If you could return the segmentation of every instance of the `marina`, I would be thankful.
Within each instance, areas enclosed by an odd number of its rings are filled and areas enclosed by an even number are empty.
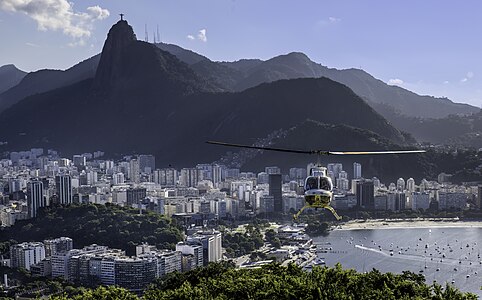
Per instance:
[[[452,284],[464,291],[468,291],[482,296],[480,288],[482,284],[482,262],[479,245],[482,240],[482,228],[397,228],[390,229],[334,230],[326,237],[317,237],[312,240],[317,246],[317,254],[319,259],[323,259],[327,266],[333,266],[340,262],[344,268],[353,268],[360,272],[365,272],[375,269],[385,272],[401,273],[406,270],[423,275],[428,284],[436,282],[443,286],[447,283]]]

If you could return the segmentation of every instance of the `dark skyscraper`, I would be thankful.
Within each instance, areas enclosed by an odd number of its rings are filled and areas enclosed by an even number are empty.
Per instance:
[[[73,199],[72,194],[72,188],[71,179],[70,175],[57,175],[55,180],[56,182],[56,187],[58,198],[59,203],[64,205],[68,205],[72,203]]]
[[[42,181],[32,181],[28,183],[27,188],[27,198],[28,216],[32,218],[36,217],[39,208],[42,207],[46,206],[46,202],[44,197],[43,194],[43,185]]]
[[[356,188],[357,205],[364,208],[369,209],[374,209],[374,185],[373,181],[369,180],[364,180],[357,183]]]
[[[274,211],[277,212],[282,212],[282,179],[281,174],[269,174],[269,196],[273,196],[274,198]]]
[[[139,204],[145,197],[146,199],[146,189],[144,188],[131,188],[127,190],[126,195],[126,201],[128,206],[132,206],[134,204]]]
[[[138,159],[139,161],[139,168],[141,173],[148,173],[148,174],[152,173],[155,169],[155,157],[152,155],[139,155]]]

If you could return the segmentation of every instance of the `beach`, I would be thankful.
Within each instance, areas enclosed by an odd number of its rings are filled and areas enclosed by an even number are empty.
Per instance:
[[[469,227],[478,228],[482,228],[482,221],[463,221],[456,218],[420,218],[416,219],[381,219],[359,220],[350,221],[333,227],[334,230],[346,230],[369,229],[392,229],[415,228],[471,228]]]

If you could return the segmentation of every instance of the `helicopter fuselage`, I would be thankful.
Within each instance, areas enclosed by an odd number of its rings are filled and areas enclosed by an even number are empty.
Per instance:
[[[311,207],[318,208],[323,208],[327,207],[330,203],[332,199],[333,193],[333,185],[330,177],[326,176],[325,168],[317,168],[311,170],[312,176],[308,176],[305,181],[305,187],[304,185],[305,193],[305,200],[307,205]]]

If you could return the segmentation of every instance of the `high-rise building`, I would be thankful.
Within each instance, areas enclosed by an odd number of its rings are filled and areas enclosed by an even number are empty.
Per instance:
[[[353,165],[353,179],[358,179],[362,177],[362,173],[361,164],[356,162],[354,162]]]
[[[146,188],[128,188],[126,192],[126,200],[127,206],[131,206],[134,204],[139,204],[141,201],[142,200],[146,198],[147,191]]]
[[[131,182],[136,183],[140,183],[140,167],[139,160],[137,159],[131,159],[129,163],[129,169],[128,176]]]
[[[210,262],[219,262],[222,258],[222,244],[221,233],[217,231],[199,231],[195,235],[188,237],[187,242],[192,245],[196,244],[202,246],[203,250],[203,264],[206,265]]]
[[[306,169],[302,168],[290,168],[289,172],[289,176],[291,180],[294,180],[300,182],[298,181],[303,180],[305,179],[307,175],[306,173]]]
[[[138,159],[139,163],[140,172],[148,174],[151,174],[155,169],[155,157],[152,155],[139,155]]]
[[[373,181],[369,180],[364,180],[357,182],[356,189],[357,205],[359,206],[368,209],[374,209],[374,186]]]
[[[380,179],[379,179],[376,177],[372,177],[372,180],[374,184],[374,187],[377,189],[381,187],[381,184]]]
[[[340,163],[331,163],[327,165],[327,170],[328,172],[332,172],[334,176],[334,177],[332,178],[334,182],[335,180],[335,179],[339,178],[339,174],[343,171],[343,165]]]
[[[258,172],[257,179],[257,183],[260,184],[267,184],[269,181],[269,175],[265,172],[260,172],[259,174]]]
[[[429,184],[427,180],[426,179],[422,179],[419,187],[420,188],[420,192],[424,192],[425,191],[429,188]]]
[[[175,187],[177,184],[178,177],[178,173],[176,169],[172,168],[167,168],[163,169],[158,169],[154,171],[154,182],[158,184],[162,187]]]
[[[113,184],[116,185],[124,184],[125,182],[125,177],[123,173],[119,172],[120,173],[116,173],[112,175],[113,179]]]
[[[409,178],[406,183],[406,190],[410,192],[415,192],[415,182],[413,178]]]
[[[45,249],[45,253],[46,257],[50,257],[50,256],[65,252],[66,252],[73,249],[73,241],[71,238],[67,237],[62,237],[58,238],[49,240],[44,240]]]
[[[134,257],[123,257],[115,258],[114,262],[115,272],[114,270],[115,281],[114,279],[115,284],[134,292],[142,292],[148,284],[150,284],[156,277],[158,260],[153,256],[143,256],[142,258]]]
[[[193,255],[194,257],[194,266],[191,264],[185,263],[184,266],[183,271],[188,271],[187,269],[190,267],[194,267],[194,268],[203,266],[203,246],[196,243],[191,243],[179,242],[176,246],[176,251],[180,251],[183,255]]]
[[[73,199],[72,190],[72,185],[71,176],[69,175],[57,175],[55,180],[56,182],[56,187],[59,204],[68,205],[72,204]]]
[[[275,166],[270,166],[272,167],[265,167],[265,173],[270,174],[268,175],[273,174],[281,174],[281,171],[279,167]]]
[[[223,173],[223,169],[224,171],[225,167],[220,165],[213,165],[212,168],[212,180],[215,187],[222,181]]]
[[[211,164],[198,164],[197,166],[196,164],[196,169],[198,169],[202,174],[203,180],[211,180],[212,182],[212,175],[213,165]]]
[[[181,186],[188,187],[196,187],[199,181],[203,180],[202,175],[202,170],[199,170],[195,168],[182,168],[181,171],[180,182]]]
[[[105,246],[94,245],[87,246],[82,249],[72,249],[68,251],[64,252],[59,252],[51,256],[52,270],[52,277],[62,277],[66,280],[72,280],[72,273],[78,273],[77,271],[73,271],[73,266],[71,265],[73,257],[78,257],[83,255],[92,254],[97,254],[106,253],[109,249]],[[87,263],[88,266],[88,260]]]
[[[155,252],[155,256],[156,256],[158,261],[157,268],[157,276],[162,277],[168,274],[176,271],[181,272],[182,268],[182,253],[179,251],[170,251],[167,250],[163,251],[159,251]]]
[[[274,212],[274,198],[273,196],[265,195],[260,197],[260,212],[265,213],[269,213]]]
[[[26,242],[10,246],[10,250],[11,266],[13,268],[23,268],[29,270],[32,265],[36,264],[45,258],[45,251],[44,244],[39,242]]]
[[[77,168],[86,166],[86,157],[82,155],[74,155],[73,158],[73,162],[74,166],[79,167]]]
[[[430,197],[429,193],[425,193],[415,192],[417,193],[413,193],[413,197],[412,208],[414,210],[424,209],[425,210],[429,209],[430,205]]]
[[[388,198],[389,204],[388,209],[395,211],[399,211],[404,210],[407,208],[407,201],[405,193],[401,192],[393,192],[395,193],[390,193],[388,194]]]
[[[282,204],[282,181],[281,174],[269,174],[269,196],[272,196],[274,201],[274,212],[281,212],[283,211]]]
[[[224,173],[224,177],[223,179],[231,178],[232,179],[238,179],[239,177],[240,170],[236,168],[231,168],[229,169],[225,169]]]
[[[37,216],[38,209],[42,207],[46,206],[46,202],[45,198],[43,194],[43,185],[42,181],[32,181],[27,184],[27,201],[28,215],[31,219]]]
[[[397,181],[396,186],[397,190],[400,191],[404,191],[405,187],[405,180],[403,178],[399,178]]]

